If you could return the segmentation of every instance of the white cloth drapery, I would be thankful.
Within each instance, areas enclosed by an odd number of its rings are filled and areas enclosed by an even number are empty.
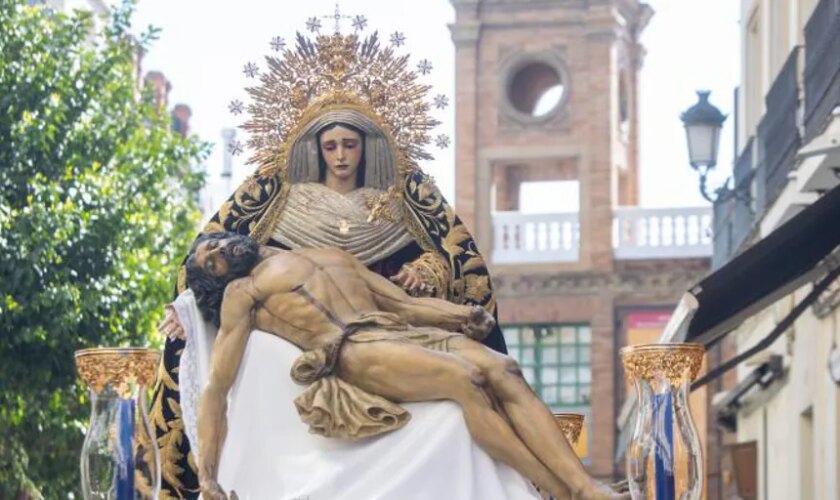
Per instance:
[[[355,442],[330,439],[310,434],[295,410],[293,399],[305,389],[290,380],[290,367],[301,351],[290,343],[266,332],[254,331],[249,339],[236,381],[229,396],[228,432],[220,463],[219,482],[226,491],[234,490],[241,500],[342,500],[393,499],[512,500],[539,499],[538,495],[526,479],[509,467],[493,460],[473,442],[468,432],[459,405],[449,401],[405,404],[413,419],[403,428],[382,436]],[[181,405],[186,434],[198,459],[196,435],[198,394],[207,377],[210,353],[216,331],[202,320],[191,293],[187,291],[178,298],[174,306],[188,338],[180,366]]]

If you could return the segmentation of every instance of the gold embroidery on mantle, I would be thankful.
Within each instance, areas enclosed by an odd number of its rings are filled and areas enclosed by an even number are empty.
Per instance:
[[[391,210],[391,203],[396,197],[396,191],[392,188],[387,191],[375,196],[373,195],[366,195],[366,205],[369,211],[368,222],[379,222],[383,221],[390,222],[396,222],[397,216]]]
[[[483,275],[470,274],[465,276],[464,283],[465,281],[465,290],[464,292],[465,296],[475,301],[481,301],[491,293],[489,282],[489,276]]]
[[[440,254],[436,252],[425,252],[419,258],[408,264],[417,270],[423,283],[431,288],[432,296],[439,298],[445,298],[448,294],[450,278],[450,271],[446,262]]]
[[[185,433],[179,401],[172,397],[165,397],[166,393],[164,389],[172,390],[177,395],[179,388],[171,375],[166,369],[165,365],[162,361],[159,367],[154,399],[150,411],[151,424],[158,434],[157,429],[163,432],[157,439],[161,468],[161,476],[171,487],[176,489],[177,496],[172,496],[166,488],[162,488],[160,492],[160,500],[184,498],[179,492],[189,492],[198,493],[198,489],[191,489],[186,487],[181,479],[186,470],[178,464],[184,458],[184,454],[179,451],[185,439]],[[189,453],[187,464],[193,475],[197,475],[197,468]],[[164,404],[173,416],[167,421],[164,411]],[[178,351],[179,357],[182,351]]]

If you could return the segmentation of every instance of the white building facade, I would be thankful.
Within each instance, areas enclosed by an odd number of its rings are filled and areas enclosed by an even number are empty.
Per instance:
[[[739,253],[775,233],[787,221],[840,185],[840,0],[741,0],[742,38],[741,84],[737,95],[734,188],[740,195],[715,203],[715,267],[720,267]],[[783,499],[840,499],[840,387],[829,373],[829,359],[840,341],[840,283],[835,282],[773,343],[737,366],[739,396],[720,399],[726,402],[718,408],[718,419],[734,431],[737,443],[732,446],[728,498]],[[814,283],[810,282],[745,320],[731,335],[740,354],[759,343],[812,291]],[[837,248],[823,263],[825,269],[840,265]],[[836,224],[819,230],[840,231],[840,218]],[[760,376],[748,383],[761,367]],[[763,370],[773,364],[778,370]],[[815,282],[824,276],[816,273]]]

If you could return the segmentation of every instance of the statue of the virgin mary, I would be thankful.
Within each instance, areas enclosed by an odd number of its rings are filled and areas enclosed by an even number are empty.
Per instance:
[[[216,212],[202,232],[231,231],[250,236],[260,243],[288,249],[311,247],[337,247],[352,253],[374,271],[397,282],[413,294],[431,295],[458,303],[482,305],[495,315],[495,301],[486,265],[471,236],[433,182],[419,167],[418,161],[431,158],[424,148],[430,141],[430,131],[439,123],[430,117],[429,87],[418,82],[418,75],[408,68],[408,56],[396,56],[394,46],[381,46],[375,33],[365,38],[337,33],[310,37],[298,34],[296,47],[266,59],[268,68],[260,77],[258,86],[247,89],[252,101],[245,107],[252,117],[242,127],[251,133],[247,145],[255,152],[250,161],[257,169]],[[163,483],[162,498],[197,497],[196,465],[182,420],[179,366],[186,341],[172,337],[166,342],[164,360],[153,401],[152,414],[161,455]],[[484,342],[490,347],[505,353],[504,339],[498,328]],[[183,271],[178,280],[178,292],[184,292]]]

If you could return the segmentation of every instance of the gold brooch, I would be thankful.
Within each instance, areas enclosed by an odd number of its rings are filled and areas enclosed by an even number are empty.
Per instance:
[[[385,221],[390,222],[395,222],[396,218],[391,209],[391,200],[395,197],[393,190],[389,190],[377,195],[365,195],[365,204],[369,211],[367,222],[370,223]]]
[[[345,219],[341,219],[338,224],[339,232],[342,234],[348,234],[351,226],[350,226],[349,222]]]

